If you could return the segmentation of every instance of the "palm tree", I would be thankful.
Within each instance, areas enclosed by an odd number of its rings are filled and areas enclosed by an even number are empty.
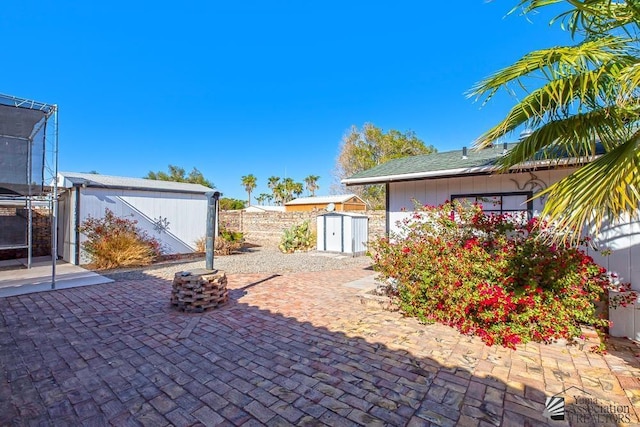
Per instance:
[[[273,189],[273,195],[274,201],[277,206],[282,206],[287,201],[286,190],[285,185],[282,183],[278,183]]]
[[[294,182],[292,186],[291,187],[291,191],[294,197],[300,197],[302,194],[304,190],[303,184],[299,182]]]
[[[248,174],[250,175],[242,176],[241,179],[242,184],[244,187],[245,191],[247,191],[248,195],[248,205],[251,206],[251,192],[256,188],[257,184],[257,178],[252,174]]]
[[[302,183],[293,181],[293,178],[285,178],[276,188],[278,191],[281,198],[283,204],[288,202],[292,200],[296,197],[299,197],[302,193],[304,188]]]
[[[267,193],[262,193],[258,195],[260,196],[255,197],[255,199],[258,203],[259,205],[263,205],[265,201],[272,199],[272,195]]]
[[[319,184],[318,186],[317,182],[320,178],[320,176],[312,175],[308,175],[304,180],[307,189],[313,198],[315,196],[315,192],[318,188],[319,190]]]
[[[270,176],[268,179],[268,188],[271,189],[274,198],[276,202],[276,205],[278,202],[278,198],[276,192],[276,187],[279,185],[280,181],[280,177],[276,176]]]
[[[295,184],[292,178],[284,178],[282,182],[283,192],[283,204],[293,200],[293,188]]]
[[[639,213],[640,200],[640,100],[637,93],[640,80],[640,60],[638,56],[640,21],[640,10],[633,1],[589,0],[521,0],[517,6],[527,13],[551,4],[564,3],[570,8],[557,17],[569,29],[576,44],[531,52],[516,62],[475,85],[469,95],[487,101],[502,89],[512,92],[513,87],[524,88],[524,94],[515,93],[519,100],[503,120],[480,136],[475,143],[478,148],[488,147],[504,136],[524,127],[534,131],[501,159],[499,165],[505,170],[540,155],[556,161],[561,154],[593,160],[539,194],[548,196],[542,215],[553,221],[564,234],[559,239],[577,241],[585,225],[591,225],[597,233],[605,221]],[[604,148],[604,154],[595,159],[597,146]],[[535,86],[531,87],[531,82],[542,82]]]
[[[272,190],[276,187],[280,180],[280,177],[274,176],[272,176],[268,178],[268,188]]]

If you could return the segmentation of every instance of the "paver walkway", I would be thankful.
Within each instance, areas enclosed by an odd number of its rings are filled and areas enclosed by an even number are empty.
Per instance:
[[[594,339],[573,347],[557,344],[520,346],[516,351],[487,347],[476,339],[460,335],[452,329],[437,325],[422,326],[414,320],[358,302],[358,289],[341,285],[371,274],[369,270],[355,269],[317,273],[277,275],[230,275],[231,301],[222,308],[200,314],[184,314],[169,306],[170,281],[156,278],[12,297],[0,299],[0,425],[172,426],[213,425],[325,425],[334,426],[369,425],[416,426],[441,425],[479,426],[502,425],[597,425],[636,424],[640,398],[639,370],[633,342],[614,339],[611,353],[604,356],[587,351]],[[546,398],[556,393],[565,398],[565,421],[551,421],[543,416]]]

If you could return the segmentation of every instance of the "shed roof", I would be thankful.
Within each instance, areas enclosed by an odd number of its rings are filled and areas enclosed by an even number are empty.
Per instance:
[[[96,174],[71,172],[59,172],[59,185],[66,188],[77,186],[119,189],[127,189],[147,191],[158,191],[182,193],[193,193],[202,194],[214,190],[210,188],[200,184],[155,180],[140,178],[125,177]]]
[[[479,150],[469,149],[464,157],[462,150],[449,151],[394,159],[369,169],[357,173],[341,181],[347,185],[357,185],[383,183],[387,182],[466,175],[483,174],[489,174],[497,171],[496,163],[498,159],[504,155],[504,145],[496,145],[491,148]],[[561,164],[572,164],[584,163],[590,160],[585,158],[573,158],[563,154],[552,156],[563,160],[551,159],[545,159],[545,156],[536,157],[533,161],[513,167],[515,169],[528,169],[544,167],[555,167]],[[596,144],[596,154],[603,154],[604,150],[601,144]],[[518,143],[509,143],[506,148],[508,152]]]
[[[312,197],[308,197],[298,198],[285,203],[286,206],[295,205],[319,204],[338,203],[343,203],[348,201],[353,198],[357,198],[361,203],[365,203],[362,199],[355,194],[344,194],[340,195],[322,196]]]
[[[356,218],[368,218],[367,214],[358,213],[354,212],[340,212],[332,211],[334,212],[329,212],[323,213],[318,215],[318,217],[331,216],[344,216]]]

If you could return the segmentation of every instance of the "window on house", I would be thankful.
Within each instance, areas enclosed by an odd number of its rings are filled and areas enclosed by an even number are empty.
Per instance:
[[[491,213],[521,213],[525,215],[527,219],[532,217],[533,213],[533,204],[531,199],[533,195],[532,192],[512,192],[508,193],[489,193],[452,195],[450,200],[454,201],[456,200],[462,202],[475,203],[481,206],[484,212]]]

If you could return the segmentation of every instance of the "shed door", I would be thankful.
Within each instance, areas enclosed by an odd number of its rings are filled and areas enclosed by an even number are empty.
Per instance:
[[[343,243],[343,225],[342,223],[343,217],[338,215],[326,215],[325,218],[325,250],[335,252],[343,252],[342,241]]]

